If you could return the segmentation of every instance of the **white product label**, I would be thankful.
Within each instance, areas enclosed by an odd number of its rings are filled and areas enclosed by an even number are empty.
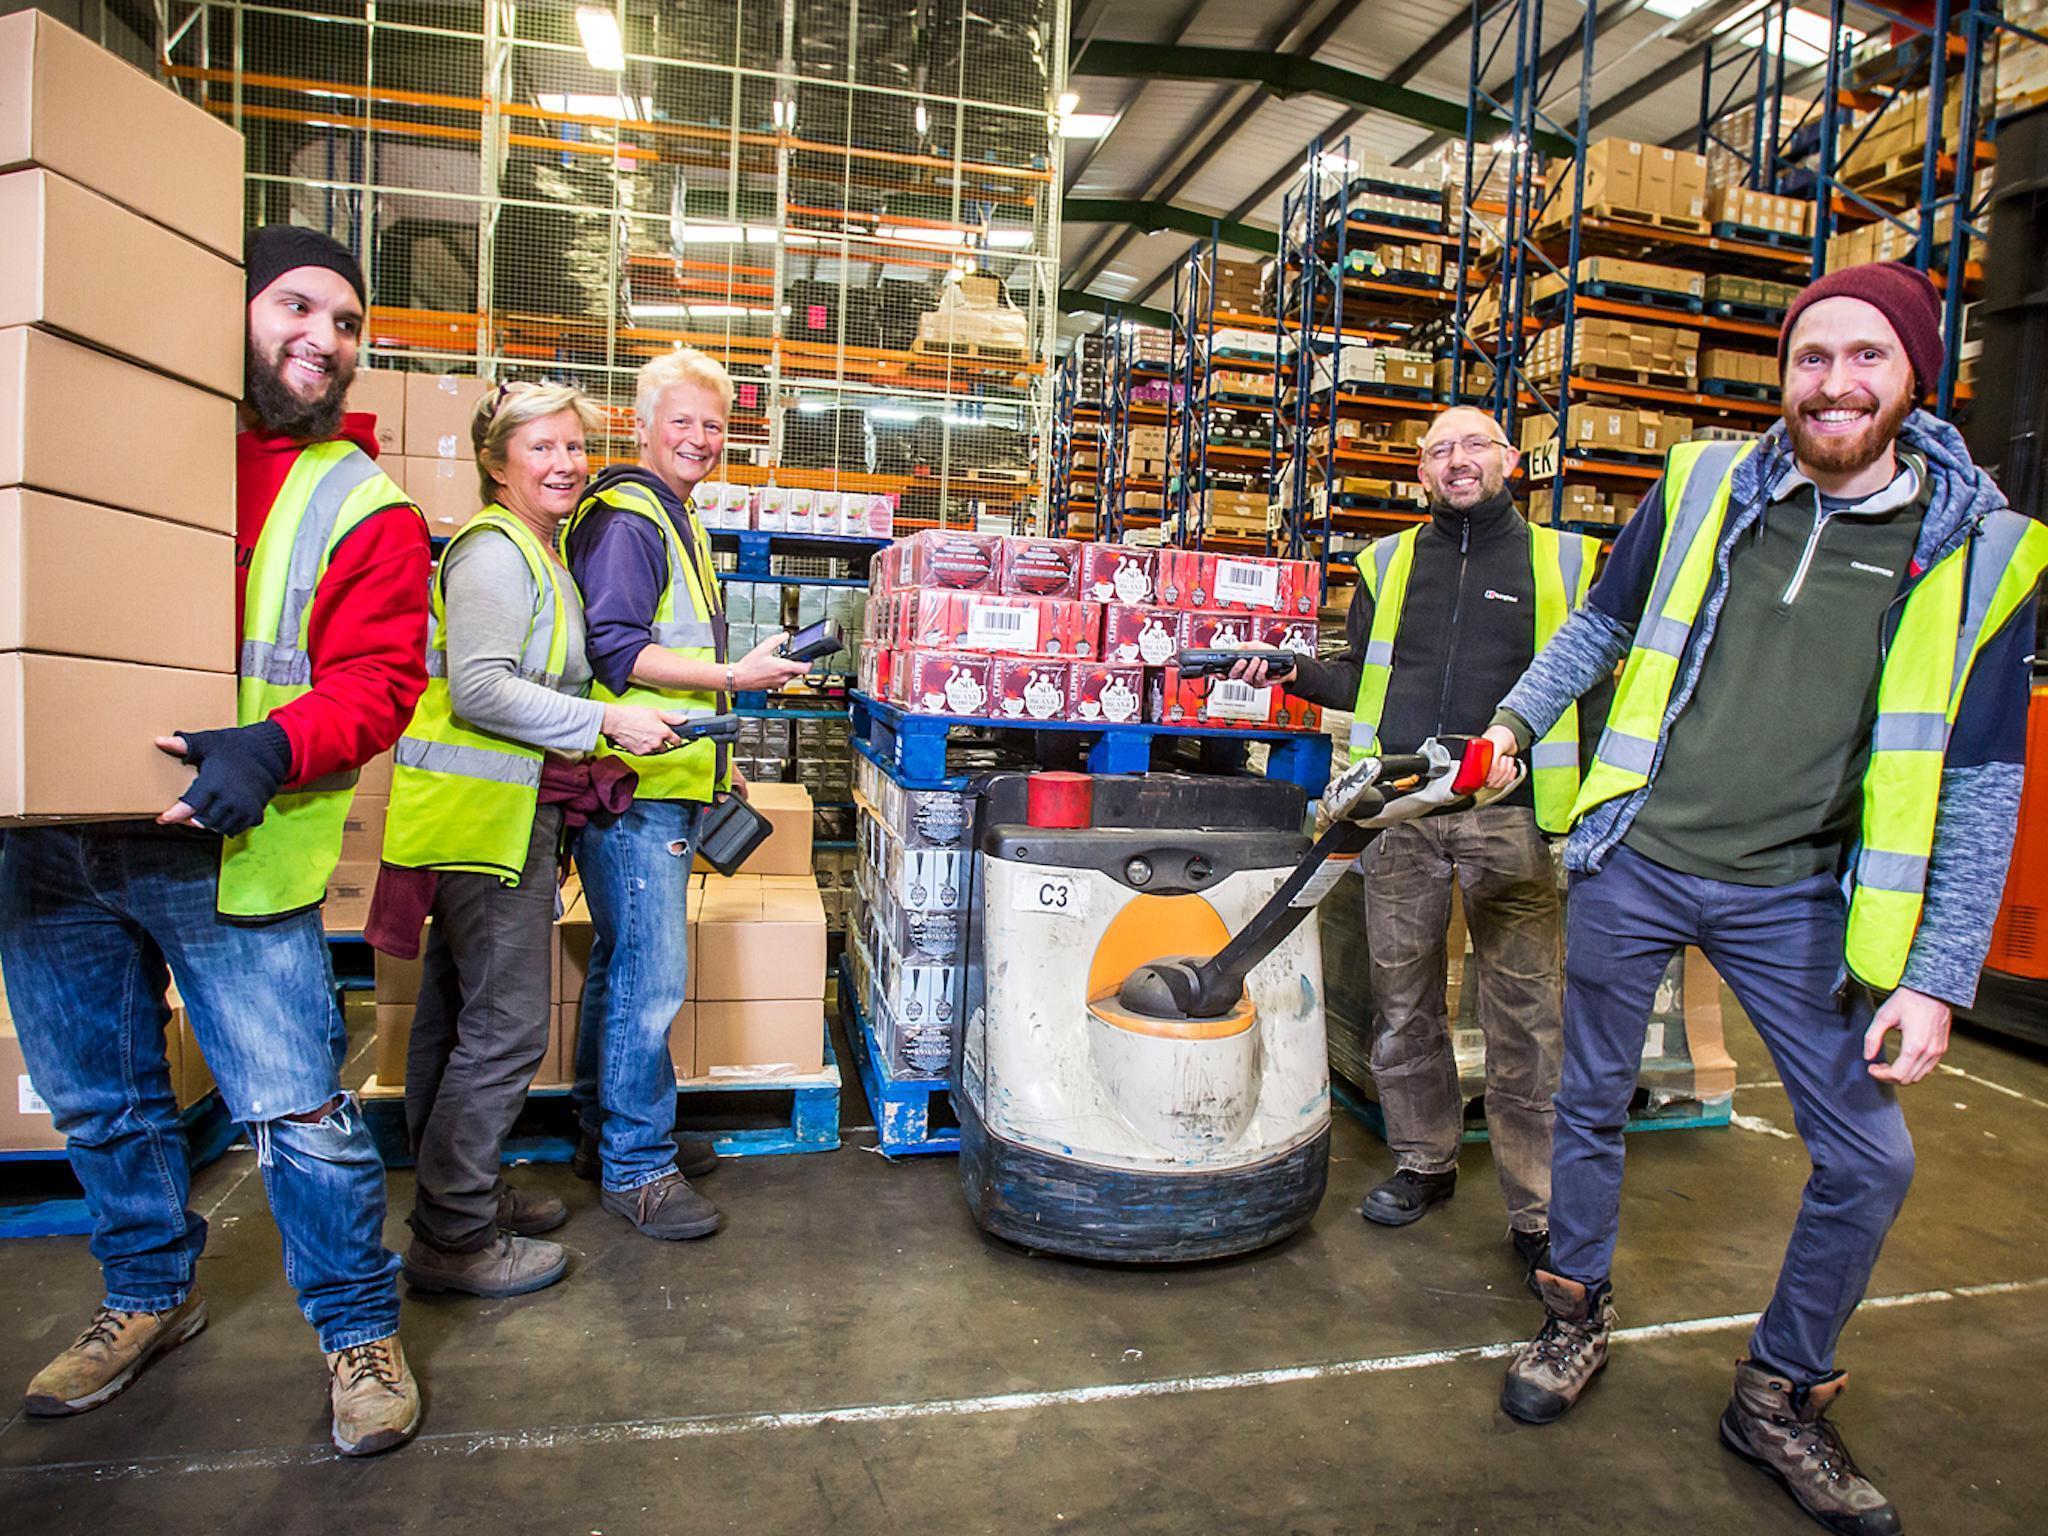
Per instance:
[[[1256,688],[1245,682],[1226,678],[1217,680],[1212,686],[1208,702],[1207,714],[1212,718],[1254,721],[1264,721],[1270,718],[1271,687]]]
[[[34,1088],[28,1075],[20,1074],[17,1079],[18,1099],[18,1113],[25,1115],[33,1114],[47,1117],[53,1115],[50,1107]]]
[[[969,608],[964,645],[974,649],[1033,651],[1038,649],[1038,608],[1009,608],[977,604]]]
[[[1137,604],[1145,602],[1150,596],[1150,582],[1142,562],[1119,560],[1112,580],[1117,600],[1127,604]]]
[[[1088,915],[1092,887],[1080,877],[1061,875],[1041,875],[1020,880],[1014,888],[1012,906],[1015,911],[1084,918]]]
[[[1023,691],[1023,700],[1026,710],[1032,718],[1042,720],[1052,718],[1059,714],[1065,701],[1063,690],[1043,672],[1034,671],[1030,681]]]
[[[1317,870],[1289,903],[1290,908],[1312,908],[1320,902],[1347,872],[1357,867],[1358,857],[1354,854],[1332,854],[1325,857],[1322,867]]]
[[[1172,629],[1155,618],[1146,622],[1138,637],[1138,659],[1147,665],[1166,665],[1176,653],[1176,638]]]
[[[1662,1021],[1648,1024],[1643,1059],[1647,1061],[1658,1060],[1664,1057],[1666,1050],[1665,1034],[1666,1026]]]
[[[946,680],[944,702],[947,711],[954,714],[974,716],[982,714],[987,704],[987,690],[966,667],[954,667]]]
[[[1213,595],[1219,603],[1239,603],[1249,606],[1272,608],[1278,607],[1279,567],[1259,562],[1218,559]]]
[[[1139,704],[1138,694],[1120,678],[1112,678],[1100,692],[1101,717],[1116,724],[1134,720],[1138,714]]]

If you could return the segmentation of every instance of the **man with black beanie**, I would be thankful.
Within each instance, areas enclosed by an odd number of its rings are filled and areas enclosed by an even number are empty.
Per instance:
[[[207,1223],[188,1208],[189,1174],[164,1048],[166,982],[174,976],[202,1051],[233,1117],[248,1127],[283,1243],[287,1272],[327,1357],[334,1443],[345,1455],[375,1454],[416,1433],[421,1399],[398,1340],[397,1259],[383,1246],[384,1169],[357,1105],[338,1079],[345,1043],[320,912],[359,767],[397,741],[425,684],[429,547],[422,515],[377,467],[370,418],[342,416],[365,322],[365,285],[353,255],[323,234],[270,225],[247,236],[247,380],[238,441],[238,724],[159,738],[157,745],[198,770],[189,789],[156,820],[13,830],[0,848],[0,949],[24,1054],[89,1198],[106,1292],[89,1326],[28,1385],[23,1408],[37,1418],[74,1414],[102,1405],[208,1320],[195,1278]]]
[[[1834,1353],[1912,1181],[1915,1158],[1896,1090],[1931,1074],[1947,1046],[1951,1009],[1972,1002],[2013,845],[2022,777],[2037,583],[2048,562],[2048,529],[2010,509],[1950,424],[1916,409],[1944,366],[1935,290],[1923,273],[1892,263],[1844,268],[1809,285],[1790,307],[1780,339],[1784,418],[1754,443],[1682,443],[1620,538],[1589,600],[1506,694],[1490,737],[1506,763],[1591,685],[1623,668],[1605,731],[1571,815],[1563,1078],[1556,1101],[1552,1262],[1537,1276],[1548,1317],[1508,1370],[1501,1406],[1524,1422],[1546,1423],[1569,1411],[1607,1360],[1627,1111],[1656,982],[1680,946],[1700,946],[1772,1052],[1813,1167],[1775,1291],[1756,1326],[1718,1430],[1727,1447],[1773,1474],[1815,1520],[1848,1536],[1887,1536],[1901,1529],[1898,1512],[1856,1467],[1827,1411],[1845,1384]]]
[[[1464,1106],[1447,1011],[1446,935],[1454,882],[1461,891],[1474,948],[1477,1019],[1486,1039],[1486,1123],[1523,1277],[1547,1258],[1551,1108],[1561,1056],[1560,901],[1545,831],[1560,831],[1579,779],[1577,712],[1546,739],[1530,780],[1491,806],[1397,826],[1381,834],[1362,862],[1374,1013],[1370,1063],[1397,1169],[1365,1197],[1360,1214],[1390,1228],[1415,1222],[1455,1191]],[[1360,583],[1348,615],[1346,653],[1327,660],[1299,659],[1288,689],[1328,708],[1354,710],[1351,755],[1412,750],[1432,735],[1477,735],[1490,722],[1495,701],[1586,594],[1597,553],[1593,539],[1525,521],[1507,489],[1519,457],[1496,422],[1482,411],[1458,405],[1437,415],[1420,445],[1418,471],[1430,498],[1428,522],[1374,543],[1358,557]],[[1276,675],[1252,661],[1232,672],[1257,684]]]

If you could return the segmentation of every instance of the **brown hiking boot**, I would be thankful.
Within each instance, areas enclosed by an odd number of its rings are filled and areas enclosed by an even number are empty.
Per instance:
[[[431,1292],[454,1291],[482,1297],[508,1297],[530,1293],[556,1283],[567,1270],[567,1251],[560,1244],[500,1231],[489,1246],[472,1252],[449,1252],[436,1248],[415,1236],[403,1256],[403,1269],[408,1283],[416,1290]]]
[[[499,1206],[495,1224],[503,1230],[523,1237],[535,1237],[557,1229],[568,1221],[569,1212],[565,1202],[553,1195],[522,1190],[501,1182],[499,1189]]]
[[[1896,1536],[1903,1529],[1896,1509],[1857,1469],[1836,1426],[1825,1417],[1829,1407],[1847,1385],[1843,1375],[1805,1389],[1749,1360],[1738,1361],[1733,1396],[1718,1425],[1721,1440],[1732,1450],[1776,1477],[1805,1511],[1828,1529],[1846,1536]]]
[[[627,1219],[645,1235],[665,1240],[682,1240],[710,1236],[722,1226],[722,1216],[714,1204],[693,1189],[681,1172],[672,1172],[652,1182],[629,1191],[617,1192],[607,1189],[601,1191],[602,1207]]]
[[[419,1426],[422,1411],[419,1389],[406,1361],[397,1334],[325,1356],[331,1376],[332,1440],[337,1449],[346,1456],[368,1456],[392,1450],[411,1439]]]
[[[1541,1332],[1516,1355],[1507,1372],[1501,1398],[1502,1410],[1524,1423],[1542,1424],[1554,1421],[1571,1408],[1607,1361],[1608,1337],[1616,1321],[1610,1293],[1604,1284],[1596,1291],[1539,1268],[1533,1277],[1548,1314]]]
[[[58,1417],[84,1412],[105,1403],[125,1390],[154,1359],[197,1334],[207,1323],[206,1304],[195,1287],[179,1306],[162,1312],[124,1312],[101,1306],[88,1326],[74,1342],[33,1378],[24,1395],[23,1409],[31,1417]]]

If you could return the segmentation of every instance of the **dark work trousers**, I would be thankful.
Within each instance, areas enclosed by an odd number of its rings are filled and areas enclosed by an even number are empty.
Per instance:
[[[450,1252],[477,1252],[495,1240],[502,1147],[547,1048],[554,998],[552,955],[556,860],[562,820],[560,807],[538,807],[519,885],[507,888],[495,875],[444,872],[439,879],[423,964],[423,977],[407,1058],[406,1105],[408,1131],[416,1162],[416,1196],[410,1226],[430,1246]]]
[[[1560,1050],[1559,897],[1549,849],[1529,808],[1497,805],[1408,822],[1383,831],[1362,860],[1375,1017],[1371,1065],[1397,1167],[1436,1175],[1456,1169],[1463,1128],[1463,1105],[1447,1010],[1446,940],[1453,883],[1461,890],[1476,961],[1466,979],[1476,992],[1476,1015],[1485,1037],[1486,1115],[1494,1159],[1512,1228],[1534,1233],[1547,1227],[1553,1098],[1558,1080]]]
[[[1652,997],[1672,955],[1688,943],[1699,947],[1738,999],[1767,1045],[1813,1166],[1775,1291],[1752,1336],[1751,1356],[1805,1386],[1831,1375],[1838,1336],[1864,1293],[1885,1236],[1902,1206],[1915,1167],[1911,1140],[1893,1090],[1870,1076],[1861,1050],[1875,1007],[1860,986],[1834,993],[1843,958],[1846,906],[1838,881],[1828,873],[1777,888],[1745,886],[1679,873],[1620,845],[1596,875],[1575,877],[1567,903],[1565,1058],[1556,1106],[1552,1214],[1553,1262],[1562,1276],[1588,1285],[1607,1278],[1617,1238],[1623,1163],[1623,1127],[1639,1071]]]

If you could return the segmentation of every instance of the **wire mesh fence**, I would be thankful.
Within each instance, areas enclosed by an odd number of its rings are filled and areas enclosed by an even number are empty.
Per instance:
[[[371,287],[370,359],[376,366],[574,381],[609,409],[608,461],[632,458],[632,373],[652,355],[695,346],[725,361],[738,385],[726,478],[825,489],[899,493],[905,523],[1043,511],[1051,408],[1060,171],[1054,107],[1065,86],[1065,6],[1058,0],[325,0],[290,4],[170,5],[159,66],[174,85],[246,135],[249,222],[286,220],[327,231],[359,254]]]

